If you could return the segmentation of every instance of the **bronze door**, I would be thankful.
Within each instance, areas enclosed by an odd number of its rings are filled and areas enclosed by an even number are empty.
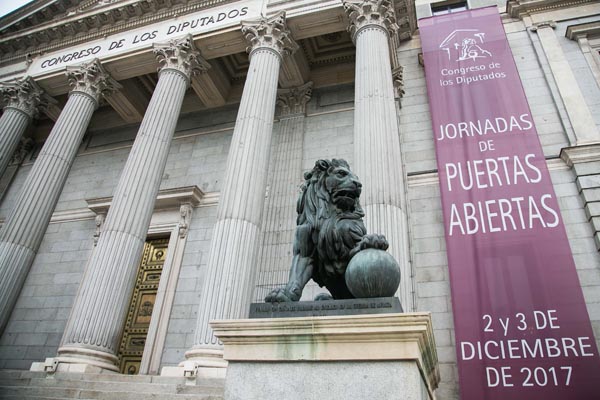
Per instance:
[[[166,254],[169,239],[154,239],[146,241],[144,249],[142,260],[139,266],[134,290],[132,295],[119,351],[120,373],[133,375],[138,374],[154,305]]]

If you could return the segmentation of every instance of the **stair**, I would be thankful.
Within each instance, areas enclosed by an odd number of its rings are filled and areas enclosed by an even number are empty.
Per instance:
[[[88,374],[59,372],[52,374],[40,372],[9,370],[0,370],[0,400],[56,400],[60,399],[117,400],[223,400],[224,386],[224,379],[198,379],[190,384],[186,378],[139,375],[135,376],[114,374]]]

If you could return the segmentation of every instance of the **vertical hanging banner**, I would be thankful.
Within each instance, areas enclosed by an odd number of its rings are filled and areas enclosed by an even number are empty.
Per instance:
[[[497,9],[489,7],[423,19],[419,22],[439,175],[450,276],[461,396],[461,400],[586,400],[597,398],[600,375],[600,358],[553,187],[531,113]]]

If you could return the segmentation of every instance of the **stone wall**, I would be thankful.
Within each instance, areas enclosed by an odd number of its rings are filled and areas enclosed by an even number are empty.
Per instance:
[[[0,339],[0,368],[17,369],[29,369],[32,362],[55,356],[65,326],[83,273],[85,264],[93,245],[92,237],[95,229],[94,220],[49,224],[38,254],[31,268],[5,331]]]

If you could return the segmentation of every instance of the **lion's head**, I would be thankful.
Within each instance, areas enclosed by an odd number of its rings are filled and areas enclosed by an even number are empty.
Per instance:
[[[357,218],[362,218],[364,214],[360,205],[359,199],[362,189],[362,185],[357,176],[351,171],[347,162],[342,159],[334,159],[330,160],[318,160],[312,170],[304,174],[305,181],[302,187],[302,192],[299,197],[297,207],[299,224],[307,221],[315,226],[320,225],[320,221],[328,218],[336,214],[353,215]]]

